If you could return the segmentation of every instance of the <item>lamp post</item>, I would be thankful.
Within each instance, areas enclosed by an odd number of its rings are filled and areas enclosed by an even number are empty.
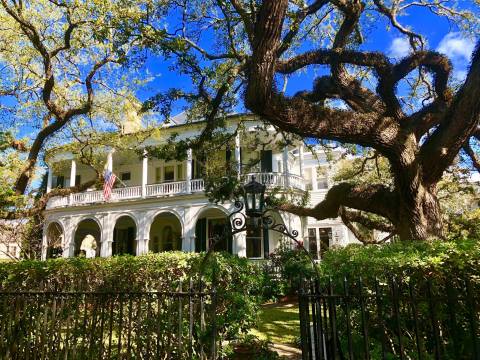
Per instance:
[[[311,262],[317,277],[320,278],[318,270],[315,261],[303,244],[303,241],[297,239],[299,232],[296,230],[289,231],[283,223],[276,223],[274,215],[274,209],[269,208],[265,208],[265,192],[266,186],[256,181],[253,175],[251,181],[243,186],[243,193],[244,201],[239,200],[235,200],[234,204],[235,210],[227,216],[227,223],[223,230],[222,234],[216,234],[211,240],[208,252],[204,258],[200,267],[202,273],[209,256],[214,249],[216,244],[228,236],[232,236],[238,233],[246,231],[249,224],[256,227],[260,226],[265,230],[269,230],[277,232],[295,242],[299,248],[303,250]],[[245,208],[245,213],[241,211]]]
[[[266,230],[270,230],[278,232],[299,244],[301,243],[297,238],[299,234],[297,230],[289,231],[283,223],[276,223],[274,215],[274,209],[265,207],[265,192],[266,186],[256,181],[255,176],[252,176],[251,181],[246,184],[243,188],[243,201],[237,199],[234,204],[235,209],[232,213],[228,215],[229,230],[233,235],[247,230],[247,225],[252,225],[256,227],[261,227]],[[245,207],[245,213],[242,212]]]
[[[252,176],[252,180],[243,187],[245,210],[246,216],[248,221],[252,226],[257,227],[261,224],[262,217],[264,213],[265,201],[265,190],[266,186],[260,183],[255,180],[255,176]]]

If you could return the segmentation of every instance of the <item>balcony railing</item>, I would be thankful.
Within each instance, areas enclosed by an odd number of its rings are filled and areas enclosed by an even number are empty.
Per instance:
[[[246,174],[245,179],[244,178],[245,183],[249,182],[253,175],[257,181],[270,187],[292,188],[302,190],[304,191],[306,189],[305,180],[301,177],[294,174],[290,174],[267,172],[263,172],[259,173],[252,173]]]
[[[160,197],[185,194],[203,192],[204,190],[204,183],[203,179],[194,179],[189,181],[180,181],[146,185],[145,191],[145,195],[142,194],[142,186],[135,186],[113,189],[111,198],[108,202],[114,202],[123,200]],[[305,190],[305,184],[304,179],[296,175],[291,174],[287,175],[280,173],[250,173],[245,178],[246,182],[250,181],[252,175],[256,176],[256,180],[265,184],[269,187],[273,187],[292,188],[300,190]],[[103,191],[88,191],[80,193],[76,193],[69,196],[61,197],[53,197],[48,201],[47,209],[62,207],[83,205],[99,203],[105,203]]]

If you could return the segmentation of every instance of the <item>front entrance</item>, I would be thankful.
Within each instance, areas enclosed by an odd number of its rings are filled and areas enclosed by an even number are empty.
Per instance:
[[[100,256],[101,238],[101,232],[100,227],[96,221],[92,219],[85,219],[79,223],[75,232],[74,241],[75,247],[74,254],[75,256],[92,257],[96,257]]]
[[[215,239],[219,239],[215,245],[215,251],[223,251],[232,254],[233,252],[233,243],[231,233],[231,231],[225,231],[227,225],[227,219],[224,213],[218,209],[213,208],[204,210],[197,221],[195,229],[195,252],[202,252],[207,251]]]
[[[165,212],[156,216],[150,228],[149,251],[156,253],[168,251],[182,251],[182,227],[178,218],[172,213]]]
[[[114,237],[112,247],[112,255],[121,255],[126,254],[135,255],[136,253],[135,245],[136,233],[136,225],[134,221],[131,217],[127,216],[121,216],[117,221],[115,225],[114,232]]]

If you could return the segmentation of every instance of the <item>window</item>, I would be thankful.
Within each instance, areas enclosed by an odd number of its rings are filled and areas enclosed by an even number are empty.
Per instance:
[[[317,179],[317,188],[320,189],[328,189],[328,178],[325,176],[319,176]]]
[[[183,164],[178,164],[177,167],[177,179],[178,181],[183,180],[184,180],[183,168]]]
[[[170,251],[175,250],[175,246],[174,242],[173,233],[172,227],[169,225],[163,229],[163,251]]]
[[[131,172],[124,172],[122,173],[121,173],[120,177],[122,181],[127,181],[131,180]]]
[[[155,170],[155,179],[156,183],[160,183],[162,180],[161,172],[162,168],[161,167],[157,167]]]
[[[76,186],[81,185],[81,175],[76,175],[75,180],[75,184]]]
[[[262,226],[254,226],[247,222],[246,239],[246,250],[248,258],[262,258]]]
[[[64,186],[65,180],[64,176],[57,176],[56,181],[56,187],[59,188],[63,188]]]
[[[16,257],[17,251],[17,247],[14,245],[7,245],[7,254],[10,256]]]
[[[164,181],[166,182],[170,181],[174,181],[175,180],[174,173],[174,167],[173,165],[169,165],[164,167]]]
[[[221,217],[220,219],[208,219],[208,243],[211,244],[214,239],[216,235],[220,235],[224,234],[226,219]],[[220,242],[215,244],[215,251],[223,251],[227,252],[229,251],[228,247],[227,238],[222,237]]]
[[[314,259],[317,260],[318,258],[318,247],[317,242],[316,229],[314,228],[309,228],[308,231],[309,251]]]
[[[261,153],[261,171],[264,172],[272,172],[272,167],[273,169],[272,162],[272,150],[262,150]]]
[[[319,228],[320,249],[320,256],[323,257],[325,253],[329,249],[332,237],[332,228]]]

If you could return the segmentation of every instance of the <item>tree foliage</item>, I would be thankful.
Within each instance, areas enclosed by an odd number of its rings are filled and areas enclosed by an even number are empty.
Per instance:
[[[380,181],[357,185],[347,182],[338,184],[331,189],[324,200],[313,208],[284,205],[283,210],[320,219],[339,216],[357,222],[363,219],[361,212],[371,213],[390,222],[389,232],[398,234],[403,239],[426,239],[433,236],[443,236],[442,214],[438,199],[438,183],[461,151],[468,157],[470,164],[478,170],[479,108],[479,90],[480,53],[477,46],[465,81],[459,82],[452,78],[452,64],[446,56],[430,49],[427,37],[410,26],[407,15],[409,11],[429,11],[436,17],[449,19],[466,37],[478,33],[478,8],[475,4],[432,2],[371,0],[366,2],[341,0],[325,0],[305,1],[273,0],[253,1],[233,0],[225,1],[212,0],[199,2],[176,1],[170,13],[171,26],[160,42],[155,41],[157,31],[162,30],[154,20],[147,25],[153,41],[163,54],[175,58],[177,71],[191,77],[198,91],[190,93],[171,91],[193,105],[192,109],[208,114],[206,132],[213,130],[219,114],[233,108],[235,101],[243,100],[245,107],[282,131],[294,133],[303,137],[355,145],[377,153],[387,160],[392,182],[391,186]],[[396,61],[383,52],[364,50],[365,35],[376,26],[384,26],[408,40],[411,53]],[[302,72],[311,76],[312,88],[293,94],[286,92],[289,77]],[[242,89],[243,98],[234,97]],[[321,74],[314,77],[312,69]]]

